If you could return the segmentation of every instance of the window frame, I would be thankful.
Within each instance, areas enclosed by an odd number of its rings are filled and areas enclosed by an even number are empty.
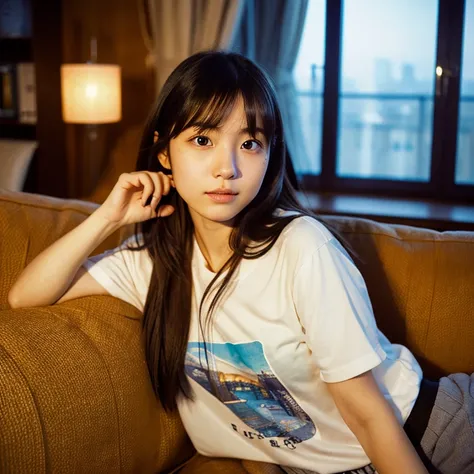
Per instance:
[[[455,183],[456,152],[459,114],[460,85],[462,75],[463,33],[466,4],[465,0],[439,0],[436,54],[436,66],[441,66],[449,75],[439,78],[433,70],[434,91],[433,124],[433,135],[431,151],[431,167],[430,180],[426,182],[336,176],[336,169],[339,113],[342,46],[342,20],[344,8],[343,0],[326,0],[325,62],[324,71],[321,157],[321,174],[300,174],[298,178],[302,191],[358,193],[419,198],[433,198],[445,201],[474,201],[474,185]]]

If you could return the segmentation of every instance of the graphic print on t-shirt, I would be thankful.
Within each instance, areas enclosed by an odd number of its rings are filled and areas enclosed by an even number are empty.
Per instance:
[[[264,437],[290,437],[301,442],[313,437],[316,431],[312,421],[274,374],[265,358],[262,343],[256,342],[234,344],[230,343],[208,343],[188,342],[185,363],[186,374],[219,400],[248,426]]]

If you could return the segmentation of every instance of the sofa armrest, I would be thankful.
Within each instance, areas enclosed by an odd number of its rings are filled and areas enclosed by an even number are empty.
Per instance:
[[[0,281],[0,310],[8,309],[7,296],[10,289],[23,269],[41,252],[62,236],[76,227],[88,217],[99,206],[93,203],[75,200],[70,200],[20,192],[13,192],[0,189],[0,254],[0,273],[2,277]],[[112,234],[99,245],[91,254],[94,255],[117,246],[127,237],[133,233],[134,225],[123,227]]]
[[[135,308],[115,298],[107,296],[95,296],[75,300],[54,306],[0,311],[0,472],[80,472],[111,473],[160,472],[177,465],[191,456],[193,449],[177,413],[166,414],[155,399],[149,378],[140,337],[140,314]]]

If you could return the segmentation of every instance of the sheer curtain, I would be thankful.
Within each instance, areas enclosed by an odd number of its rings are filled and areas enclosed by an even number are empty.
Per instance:
[[[147,0],[152,40],[152,51],[156,73],[156,94],[158,94],[167,77],[180,62],[196,52],[211,49],[227,49],[233,38],[245,4],[245,0]]]
[[[246,0],[245,9],[241,17],[239,27],[230,45],[230,49],[240,52],[256,62],[265,69],[274,81],[283,117],[286,133],[285,140],[295,169],[308,169],[308,156],[306,152],[296,88],[293,76],[293,71],[296,61],[303,32],[304,23],[308,7],[308,0]]]

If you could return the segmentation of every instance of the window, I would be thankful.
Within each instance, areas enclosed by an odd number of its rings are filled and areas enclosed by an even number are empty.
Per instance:
[[[326,0],[311,0],[308,6],[303,35],[294,71],[294,78],[298,94],[297,98],[303,126],[303,134],[305,142],[305,148],[308,154],[307,159],[299,163],[298,173],[310,173],[319,174],[321,169],[322,118],[323,104],[324,70],[325,32]]]
[[[432,140],[432,120],[434,83],[433,75],[436,65],[436,33],[438,8],[435,2],[414,2],[410,0],[345,0],[343,4],[342,51],[339,111],[339,126],[337,154],[337,175],[348,177],[364,177],[430,181],[430,159]]]
[[[474,184],[474,0],[467,0],[464,23],[463,46],[462,69],[458,125],[457,152],[456,175],[456,183],[463,184]]]
[[[296,170],[304,189],[339,192],[355,191],[409,196],[474,199],[474,0],[443,1],[405,0],[310,0],[295,73],[308,159],[303,165],[299,162]]]

